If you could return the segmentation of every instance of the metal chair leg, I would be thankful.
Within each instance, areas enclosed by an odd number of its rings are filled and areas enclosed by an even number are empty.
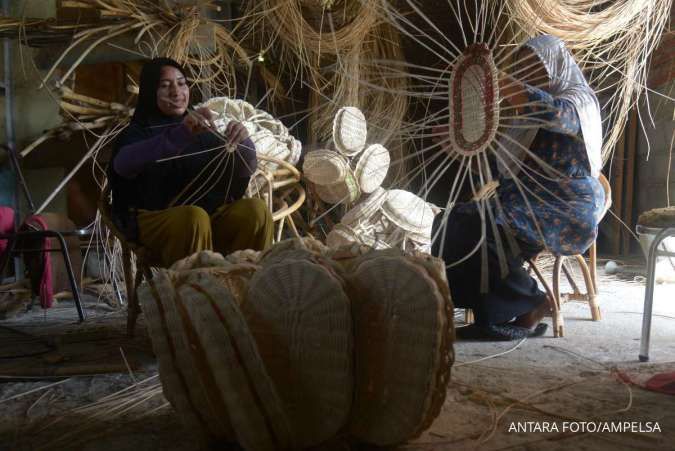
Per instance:
[[[655,238],[650,247],[648,256],[647,267],[647,275],[644,306],[639,358],[640,362],[645,362],[649,360],[650,335],[652,315],[653,299],[655,280],[655,269],[657,257],[657,250],[658,246],[665,237],[660,236],[661,234]]]
[[[61,251],[66,267],[67,273],[71,287],[76,307],[80,322],[85,321],[85,313],[82,305],[79,291],[74,274],[67,247],[66,242],[62,234],[58,232],[54,232],[55,237],[58,239],[61,247]]]

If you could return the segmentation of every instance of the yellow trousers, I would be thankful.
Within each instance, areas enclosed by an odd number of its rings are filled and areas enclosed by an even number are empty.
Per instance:
[[[201,250],[214,250],[225,255],[235,251],[244,249],[263,250],[271,246],[273,235],[273,225],[272,216],[265,202],[259,199],[242,199],[222,206],[210,217],[205,210],[197,206],[179,206],[157,211],[138,211],[139,242],[161,261],[162,266],[167,267],[176,261]]]

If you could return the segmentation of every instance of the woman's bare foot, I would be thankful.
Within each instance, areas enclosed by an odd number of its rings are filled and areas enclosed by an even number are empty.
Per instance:
[[[525,314],[519,316],[511,323],[512,325],[526,328],[531,329],[537,325],[550,310],[548,301],[545,301],[537,307],[531,311]]]

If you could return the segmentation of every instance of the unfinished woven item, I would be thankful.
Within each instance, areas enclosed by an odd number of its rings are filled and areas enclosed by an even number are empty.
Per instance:
[[[292,260],[286,263],[278,263],[265,267],[251,279],[248,298],[242,309],[270,375],[275,382],[290,420],[296,446],[301,448],[319,444],[333,437],[346,423],[351,408],[353,388],[353,357],[352,324],[349,301],[340,282],[323,267],[308,261]]]
[[[390,160],[390,155],[388,150],[383,146],[379,144],[374,144],[367,147],[360,156],[355,168],[355,177],[363,193],[371,193],[380,187],[386,176],[389,168]]]
[[[293,165],[297,164],[301,155],[301,143],[290,135],[287,129],[281,122],[265,111],[256,108],[244,100],[225,97],[214,97],[196,106],[195,108],[205,107],[211,110],[216,127],[220,133],[224,133],[229,122],[233,120],[240,122],[246,127],[256,147],[256,153],[287,161]],[[266,161],[260,161],[258,166],[272,170],[276,169],[276,164]]]
[[[664,208],[659,208],[650,210],[641,214],[638,220],[638,224],[648,227],[662,228],[671,227],[675,227],[675,207],[666,207]]]
[[[335,116],[333,126],[333,140],[337,150],[347,156],[353,157],[363,150],[366,143],[367,135],[367,126],[365,117],[359,109],[354,107],[344,107],[339,110]]]
[[[498,88],[498,72],[493,60],[491,51],[486,44],[471,44],[459,57],[455,62],[449,81],[449,112],[449,137],[452,150],[466,156],[471,156],[484,151],[494,139],[499,121]]]
[[[330,185],[343,182],[349,171],[349,163],[344,156],[336,152],[328,150],[318,150],[307,153],[303,165],[303,175],[314,184],[321,185]]]
[[[356,366],[355,371],[356,380],[354,405],[351,417],[350,432],[360,440],[380,446],[387,446],[404,442],[419,435],[437,417],[444,399],[448,381],[449,361],[451,343],[446,336],[449,322],[447,300],[424,268],[400,257],[381,257],[364,260],[348,278],[350,289],[354,291],[353,306]]]

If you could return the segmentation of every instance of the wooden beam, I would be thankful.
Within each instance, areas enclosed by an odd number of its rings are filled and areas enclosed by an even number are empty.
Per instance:
[[[626,142],[626,151],[627,149],[625,168],[625,174],[624,178],[625,182],[624,208],[623,219],[627,226],[633,228],[633,217],[635,170],[635,161],[637,153],[638,139],[638,119],[636,107],[634,107],[629,114],[627,135]],[[630,254],[632,239],[632,235],[629,231],[622,228],[622,254]]]
[[[612,159],[611,172],[611,177],[610,181],[612,189],[613,204],[611,209],[616,216],[622,218],[623,206],[624,167],[625,131],[621,135],[616,145]],[[613,255],[619,255],[621,251],[621,229],[622,225],[616,219],[611,222],[613,224],[609,238],[611,253]]]

